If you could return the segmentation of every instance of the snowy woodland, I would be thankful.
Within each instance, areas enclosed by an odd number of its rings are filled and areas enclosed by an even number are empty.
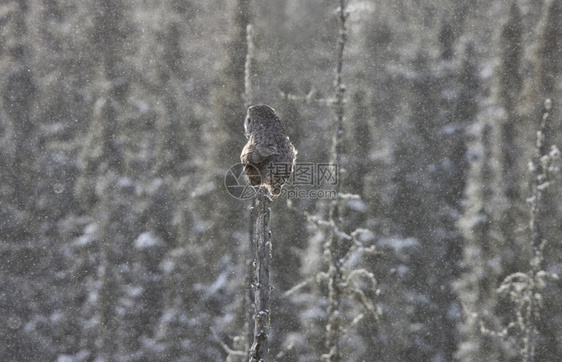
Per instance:
[[[254,336],[254,257],[251,250],[253,200],[231,194],[229,170],[237,164],[244,143],[244,118],[248,104],[268,104],[275,109],[298,152],[297,162],[315,173],[311,183],[296,177],[270,205],[271,254],[268,337],[268,361],[559,361],[562,354],[562,184],[559,170],[562,141],[562,0],[305,0],[142,0],[7,0],[0,2],[0,361],[247,361]],[[336,166],[337,174],[320,174],[321,165]]]

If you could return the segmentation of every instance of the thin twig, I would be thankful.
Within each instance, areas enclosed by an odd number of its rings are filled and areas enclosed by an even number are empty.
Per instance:
[[[247,352],[235,350],[232,349],[224,342],[222,340],[218,335],[214,328],[212,326],[211,329],[213,335],[218,342],[228,355],[233,356],[245,357]]]

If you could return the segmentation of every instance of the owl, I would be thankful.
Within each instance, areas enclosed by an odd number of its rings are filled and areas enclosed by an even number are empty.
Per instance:
[[[249,181],[252,186],[265,186],[274,197],[280,194],[282,185],[288,180],[292,172],[297,152],[286,135],[280,120],[276,114],[273,108],[266,105],[249,106],[244,124],[245,136],[249,139],[242,151],[240,158]]]

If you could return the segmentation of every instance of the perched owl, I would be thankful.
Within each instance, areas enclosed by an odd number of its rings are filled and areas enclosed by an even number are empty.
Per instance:
[[[247,116],[244,123],[245,133],[248,140],[242,151],[240,158],[244,167],[244,171],[249,179],[249,183],[253,186],[265,185],[272,195],[277,196],[280,194],[282,185],[289,179],[296,157],[297,152],[286,135],[280,120],[273,109],[266,105],[256,105],[248,108]]]

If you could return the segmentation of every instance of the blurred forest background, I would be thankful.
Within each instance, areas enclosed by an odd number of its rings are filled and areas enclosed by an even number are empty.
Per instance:
[[[255,44],[252,72],[254,102],[274,106],[299,153],[298,162],[329,163],[335,122],[329,99],[333,99],[338,32],[337,1],[161,0],[13,0],[0,3],[0,361],[235,361],[220,343],[242,350],[246,331],[246,271],[250,202],[233,198],[224,187],[224,174],[237,162],[244,143],[244,75],[247,24],[252,24]],[[562,2],[557,0],[418,0],[349,0],[343,78],[346,87],[343,154],[339,182],[342,191],[362,196],[342,200],[342,222],[346,233],[362,227],[362,244],[377,247],[374,255],[357,252],[345,261],[347,269],[364,268],[377,279],[376,287],[359,277],[356,283],[373,309],[367,314],[358,299],[343,298],[340,348],[344,361],[506,361],[521,360],[528,289],[537,301],[535,354],[538,361],[557,361],[562,354],[562,283],[550,275],[561,273],[562,197],[555,181],[545,190],[538,221],[545,240],[541,276],[532,288],[520,280],[507,286],[513,297],[497,292],[505,278],[515,272],[528,273],[532,256],[529,202],[532,174],[529,170],[545,98],[552,99],[551,125],[544,142],[562,145]],[[326,349],[328,287],[321,275],[328,270],[323,248],[331,230],[312,224],[303,212],[324,217],[330,200],[277,198],[272,205],[272,263],[271,354],[279,361],[318,361]]]

